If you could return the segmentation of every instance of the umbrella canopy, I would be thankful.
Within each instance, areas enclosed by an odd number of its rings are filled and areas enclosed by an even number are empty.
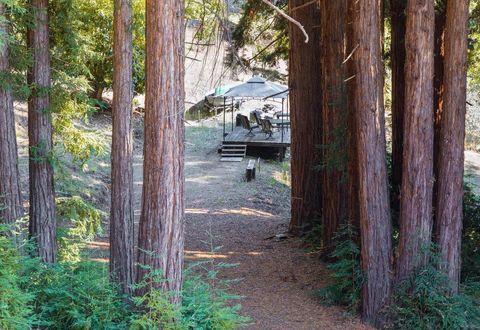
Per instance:
[[[286,99],[288,96],[288,87],[286,86],[269,81],[259,76],[254,76],[245,83],[230,88],[227,92],[222,95],[224,97],[241,97],[264,98],[275,98]]]

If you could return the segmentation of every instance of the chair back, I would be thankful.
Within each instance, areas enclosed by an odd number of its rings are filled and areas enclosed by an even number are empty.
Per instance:
[[[268,134],[273,134],[273,126],[269,119],[262,119],[261,122],[261,126],[263,131]]]
[[[253,112],[252,110],[252,113],[255,119],[256,123],[260,126],[262,126],[261,120],[262,121],[260,113],[258,110],[254,110]]]
[[[251,128],[250,123],[248,117],[244,116],[245,115],[240,115],[241,123],[243,128],[246,129],[250,130]]]

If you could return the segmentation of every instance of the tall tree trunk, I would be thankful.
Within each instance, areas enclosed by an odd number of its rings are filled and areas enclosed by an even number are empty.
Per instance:
[[[399,199],[399,195],[401,183],[403,152],[404,113],[405,105],[405,63],[406,55],[405,44],[406,22],[405,9],[406,11],[406,0],[391,0],[391,23],[392,27],[391,42],[392,66],[392,184],[394,191],[394,198]],[[398,205],[397,199],[393,205]]]
[[[323,224],[323,242],[326,253],[330,250],[333,238],[340,224],[346,222],[347,216],[347,186],[346,182],[348,150],[344,147],[348,145],[346,132],[347,118],[347,99],[345,81],[345,67],[343,63],[345,56],[345,42],[347,6],[347,0],[322,0],[320,8],[321,20],[321,40],[323,47],[321,47],[321,71],[323,99],[322,109],[323,115],[323,181],[322,188]]]
[[[463,217],[463,187],[464,165],[465,118],[466,110],[467,68],[467,46],[468,26],[467,28],[469,0],[449,0],[447,5],[445,37],[444,103],[439,140],[439,149],[438,174],[437,182],[438,186],[436,203],[437,239],[439,248],[441,267],[447,274],[452,284],[452,293],[457,293],[459,289],[460,273],[461,241]]]
[[[315,167],[321,165],[318,148],[322,143],[321,123],[322,119],[321,81],[320,40],[320,33],[319,29],[320,19],[317,4],[311,4],[293,11],[291,15],[303,24],[311,40],[305,44],[305,38],[296,26],[289,25],[290,43],[289,70],[289,78],[292,136],[291,152],[292,194],[292,210],[290,228],[292,234],[299,235],[312,228],[316,220],[321,218],[321,174]],[[308,3],[310,0],[289,0],[289,7],[294,8]]]
[[[57,253],[55,211],[55,199],[53,174],[53,168],[51,164],[52,138],[52,121],[49,96],[51,84],[50,74],[49,36],[47,11],[48,5],[48,0],[30,0],[33,20],[33,25],[28,32],[28,44],[33,56],[33,65],[28,74],[28,80],[32,90],[28,105],[29,156],[30,190],[30,211],[29,234],[35,239],[38,249],[38,254],[43,261],[49,263],[55,262]]]
[[[432,0],[409,0],[407,5],[406,58],[405,76],[406,80],[406,93],[404,135],[404,152],[400,212],[400,228],[399,251],[397,266],[397,275],[399,280],[403,280],[412,275],[415,270],[426,265],[428,261],[428,249],[430,245],[433,219],[432,210],[433,178],[433,143],[434,133],[432,107],[433,109],[433,83],[432,79],[434,67],[433,58],[434,36],[434,6]]]
[[[441,122],[444,105],[444,92],[445,88],[444,83],[444,64],[445,48],[444,39],[445,35],[446,13],[447,0],[437,0],[435,4],[435,22],[434,57],[434,77],[433,81],[434,85],[434,101],[433,105],[434,119],[434,179],[435,177],[434,186],[433,199],[436,200],[436,192],[438,188],[438,184],[437,180],[438,176],[439,148]],[[434,207],[434,229],[435,227],[436,210]]]
[[[4,86],[0,88],[0,223],[12,224],[23,214],[23,209],[19,178],[18,159],[13,100],[10,86]],[[9,62],[8,40],[2,40],[2,44],[0,50],[0,74],[5,77],[10,73]],[[6,13],[6,9],[4,4],[0,4],[0,15],[5,21],[0,22],[0,34],[4,39],[8,34],[8,24],[5,19]]]
[[[355,63],[353,60],[353,55],[356,50],[356,44],[353,23],[355,17],[354,2],[357,0],[347,0],[347,12],[346,35],[347,40],[346,45],[346,57],[344,63],[346,66],[347,75],[346,79],[348,111],[347,127],[348,149],[348,175],[347,179],[348,185],[348,198],[347,202],[348,208],[348,222],[358,230],[360,229],[359,215],[358,184],[358,159],[356,135],[357,129],[355,102],[356,85],[355,72]]]
[[[354,17],[353,24],[355,51],[353,55],[356,75],[355,106],[357,117],[357,128],[356,135],[358,158],[359,196],[359,212],[361,235],[361,245],[362,265],[366,280],[363,290],[363,299],[362,312],[364,320],[369,323],[378,326],[382,324],[381,310],[383,306],[389,302],[391,294],[391,270],[392,258],[391,223],[389,205],[386,154],[384,102],[383,95],[383,67],[382,60],[381,29],[379,17],[381,10],[380,0],[357,0],[352,3],[354,7]]]
[[[146,96],[144,162],[144,178],[142,212],[139,229],[138,280],[144,279],[148,272],[161,270],[166,280],[161,283],[150,283],[150,287],[139,291],[144,292],[152,287],[160,287],[166,291],[175,293],[171,299],[174,304],[179,304],[181,300],[179,293],[182,285],[182,278],[184,239],[184,6],[183,1],[173,0],[146,0]],[[152,268],[147,270],[143,266]]]
[[[110,270],[113,276],[119,283],[123,293],[129,293],[134,280],[134,216],[133,193],[133,176],[132,157],[133,147],[132,124],[132,110],[133,88],[132,76],[133,72],[132,33],[131,27],[132,23],[132,5],[131,0],[116,0],[114,14],[114,61],[113,94],[112,151],[112,180],[111,203],[110,236]]]

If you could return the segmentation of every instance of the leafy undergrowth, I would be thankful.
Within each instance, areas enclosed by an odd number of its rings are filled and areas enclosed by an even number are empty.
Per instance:
[[[250,318],[240,315],[239,297],[228,293],[228,283],[217,278],[218,272],[229,265],[213,265],[208,272],[197,272],[194,265],[185,272],[181,308],[174,308],[169,302],[168,295],[159,290],[152,290],[144,296],[132,298],[120,295],[117,288],[109,279],[108,264],[93,261],[78,253],[83,245],[82,241],[95,233],[100,215],[89,205],[74,198],[60,201],[63,217],[68,218],[72,221],[72,225],[63,236],[68,238],[68,249],[63,249],[60,243],[60,254],[63,260],[55,265],[45,265],[35,258],[20,255],[18,248],[9,234],[13,231],[8,226],[0,226],[0,330],[45,329],[61,330],[72,329],[121,329],[144,330],[163,328],[175,330],[200,329],[206,330],[213,329],[223,330],[238,329],[249,325]],[[31,244],[27,242],[23,249],[28,251]]]

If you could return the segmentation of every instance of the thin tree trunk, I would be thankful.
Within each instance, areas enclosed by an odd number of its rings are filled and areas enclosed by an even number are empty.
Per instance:
[[[166,281],[159,283],[150,283],[149,287],[142,289],[140,293],[147,291],[152,287],[159,287],[166,291],[175,293],[171,299],[174,304],[180,304],[181,296],[184,240],[184,6],[183,1],[173,0],[147,0],[146,5],[146,96],[144,162],[144,178],[142,212],[139,230],[138,281],[142,281],[149,272],[161,270]],[[146,270],[143,266],[151,267]]]
[[[110,233],[110,270],[114,279],[118,281],[122,292],[129,293],[134,280],[134,216],[133,193],[133,176],[132,157],[133,147],[132,124],[132,109],[133,89],[132,74],[133,70],[132,39],[132,5],[131,0],[116,0],[114,14],[114,65],[113,88],[113,112],[112,135],[112,179]]]
[[[19,178],[17,144],[15,128],[15,122],[13,100],[10,86],[4,86],[0,88],[0,223],[4,223],[11,224],[21,217],[23,210]],[[10,73],[9,62],[8,40],[2,40],[2,46],[0,50],[0,72],[2,76],[6,76]],[[0,22],[0,33],[3,37],[8,36],[8,25],[7,20]],[[5,19],[6,13],[6,9],[4,4],[0,4],[0,16]]]
[[[347,144],[346,126],[348,117],[346,87],[344,82],[345,78],[345,67],[342,63],[345,57],[345,42],[347,6],[347,0],[322,0],[320,8],[321,20],[321,40],[323,47],[321,47],[321,70],[323,101],[322,109],[323,115],[323,173],[322,195],[323,217],[323,243],[326,254],[331,248],[333,238],[341,223],[345,223],[347,218],[347,183],[346,185],[348,149],[344,149]]]
[[[355,102],[356,85],[355,72],[355,63],[352,56],[355,51],[356,47],[353,22],[355,17],[354,2],[357,0],[347,0],[347,14],[346,35],[347,39],[346,46],[346,54],[344,63],[347,73],[346,79],[348,108],[347,136],[348,140],[348,199],[347,203],[348,207],[348,220],[358,231],[360,228],[359,214],[358,185],[358,159],[356,135],[357,129]],[[357,242],[360,243],[360,237]]]
[[[449,0],[447,6],[445,37],[444,104],[441,120],[441,129],[439,139],[438,185],[436,205],[437,225],[437,239],[440,257],[440,268],[446,272],[452,284],[452,293],[457,293],[459,289],[461,253],[461,243],[463,216],[463,187],[464,165],[465,118],[466,110],[467,72],[467,46],[468,26],[467,28],[469,0]]]
[[[392,30],[391,43],[392,65],[392,184],[394,191],[394,198],[399,199],[399,195],[401,183],[403,152],[404,113],[405,105],[405,63],[406,55],[405,44],[406,22],[405,9],[406,11],[406,0],[391,0],[391,20]],[[398,205],[399,200],[395,200],[394,205]]]
[[[399,254],[397,262],[397,276],[400,281],[412,276],[415,270],[426,265],[428,261],[428,250],[431,240],[433,219],[432,210],[433,178],[433,143],[434,133],[432,107],[433,109],[433,83],[432,79],[434,67],[433,58],[434,36],[434,6],[432,0],[409,0],[407,6],[406,63],[405,71],[406,85],[406,93],[404,133],[404,152],[400,212],[400,225]]]
[[[292,138],[291,150],[292,154],[291,164],[292,182],[292,206],[290,228],[290,232],[295,235],[300,235],[306,231],[310,230],[321,217],[321,174],[315,167],[320,165],[319,148],[322,143],[321,123],[322,119],[320,42],[320,15],[317,4],[311,4],[292,12],[292,16],[303,24],[310,37],[309,43],[305,43],[305,37],[296,26],[289,25],[290,43],[289,70],[289,79],[291,114]],[[288,5],[292,8],[306,4],[310,0],[290,0]]]
[[[445,35],[446,13],[447,0],[437,0],[435,8],[435,28],[434,51],[434,101],[433,105],[434,117],[434,130],[435,134],[434,141],[434,186],[433,199],[436,200],[436,192],[438,188],[438,183],[436,179],[438,178],[439,148],[441,122],[444,105],[444,92],[445,88],[444,83],[444,64],[445,48],[444,39]],[[436,211],[434,207],[434,229],[435,225]],[[435,233],[436,229],[433,232]]]
[[[391,224],[389,204],[386,152],[384,102],[383,95],[383,67],[382,60],[381,29],[379,17],[381,10],[380,0],[357,0],[352,3],[354,7],[354,19],[353,23],[354,43],[357,48],[353,55],[356,75],[355,106],[357,117],[357,133],[356,137],[358,157],[359,195],[359,212],[361,235],[361,244],[362,266],[366,279],[363,290],[362,309],[362,314],[365,321],[376,326],[381,326],[382,322],[381,310],[390,300],[392,288],[391,279],[392,250],[391,233]]]
[[[28,32],[28,44],[33,56],[33,65],[28,74],[29,81],[32,91],[28,105],[29,152],[30,158],[29,164],[30,182],[30,211],[29,234],[35,239],[38,249],[38,254],[43,261],[49,263],[55,262],[57,253],[55,211],[55,195],[54,191],[53,168],[51,164],[52,138],[52,120],[49,94],[51,85],[50,74],[49,36],[47,11],[48,5],[48,0],[30,0],[33,20],[33,25]]]

